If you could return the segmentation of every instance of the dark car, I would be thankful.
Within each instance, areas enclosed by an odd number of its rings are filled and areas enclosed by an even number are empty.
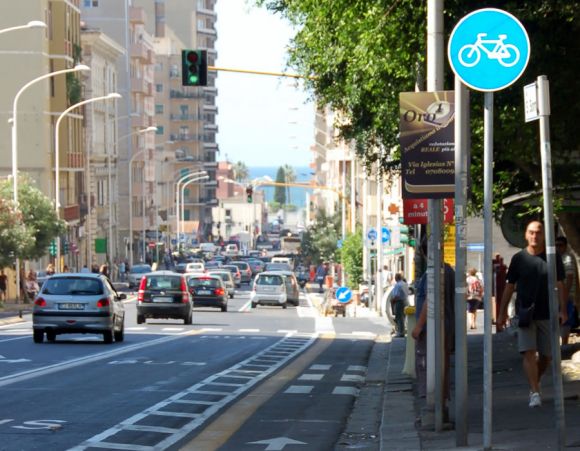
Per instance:
[[[216,275],[192,275],[187,279],[188,288],[190,293],[193,298],[194,307],[209,307],[220,308],[222,312],[227,312],[228,296],[227,288],[221,278]]]
[[[205,268],[206,270],[217,269],[221,269],[222,265],[223,264],[219,261],[215,260],[212,260],[205,263]]]
[[[124,340],[124,326],[125,312],[122,300],[126,298],[126,294],[118,294],[107,277],[99,274],[83,273],[63,273],[49,277],[44,283],[34,302],[32,318],[33,322],[33,338],[35,343],[43,343],[45,332],[48,341],[54,341],[57,334],[74,333],[89,333],[102,334],[105,343],[120,342]]]
[[[264,262],[258,259],[248,259],[247,261],[250,267],[253,276],[263,271],[265,266]]]
[[[184,323],[188,325],[192,324],[192,317],[193,303],[187,285],[185,276],[181,274],[170,271],[160,271],[145,274],[141,280],[137,297],[137,323],[140,324],[145,322],[147,318],[160,318],[183,319]]]
[[[236,288],[240,288],[241,286],[241,274],[240,269],[235,265],[230,264],[226,265],[222,265],[221,269],[228,270],[232,273],[236,287]]]
[[[230,264],[238,267],[240,271],[241,281],[243,283],[250,283],[252,280],[252,271],[249,264],[245,261],[234,261]]]
[[[186,270],[187,263],[178,263],[175,267],[175,272],[182,274],[183,274],[187,271]]]

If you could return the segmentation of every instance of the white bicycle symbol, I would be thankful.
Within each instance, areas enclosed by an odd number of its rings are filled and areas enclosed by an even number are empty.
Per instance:
[[[460,50],[458,56],[459,62],[466,67],[473,67],[479,63],[481,56],[481,50],[485,53],[490,60],[496,59],[503,67],[510,67],[515,65],[520,59],[520,53],[517,47],[511,44],[505,44],[504,41],[508,36],[504,34],[500,34],[497,40],[490,39],[484,40],[488,33],[478,33],[475,44],[465,44]],[[484,44],[491,44],[495,46],[490,51]]]

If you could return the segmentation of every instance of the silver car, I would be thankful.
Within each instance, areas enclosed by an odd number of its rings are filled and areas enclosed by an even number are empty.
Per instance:
[[[54,341],[57,334],[72,333],[83,333],[102,334],[105,343],[120,342],[124,340],[124,323],[125,313],[122,301],[127,295],[117,293],[107,277],[99,274],[83,273],[64,273],[54,275],[46,280],[34,302],[33,311],[33,338],[35,343],[43,343],[45,332],[48,341]]]
[[[129,288],[137,287],[141,280],[144,275],[152,271],[152,267],[147,264],[136,264],[131,267],[128,276],[127,280],[128,282]]]
[[[216,270],[210,270],[207,274],[214,276],[219,276],[222,280],[228,292],[229,298],[233,300],[235,293],[235,284],[232,273],[226,270],[222,271]]]
[[[286,280],[284,275],[278,272],[262,272],[255,277],[253,288],[251,295],[251,304],[252,308],[256,308],[259,305],[274,305],[281,306],[286,310],[288,301],[286,287]]]

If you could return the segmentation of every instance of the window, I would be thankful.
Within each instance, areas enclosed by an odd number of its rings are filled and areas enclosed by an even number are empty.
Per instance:
[[[99,0],[84,0],[83,5],[86,8],[97,8],[99,5]]]
[[[156,84],[156,92],[159,93],[163,92],[163,84]]]
[[[155,107],[155,114],[163,114],[164,108],[163,104],[156,104]]]
[[[163,135],[164,133],[164,128],[165,127],[157,125],[159,126],[157,126],[156,135]]]

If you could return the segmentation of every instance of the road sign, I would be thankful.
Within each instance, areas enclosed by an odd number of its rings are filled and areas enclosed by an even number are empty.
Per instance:
[[[505,11],[493,8],[485,8],[472,12],[461,19],[454,28],[451,34],[448,47],[448,57],[452,69],[465,85],[479,91],[496,91],[504,89],[514,83],[523,73],[528,63],[530,55],[530,43],[526,30],[516,17]]]
[[[367,234],[367,238],[372,241],[374,241],[376,240],[378,236],[377,232],[375,228],[371,228],[368,232]]]
[[[339,302],[343,303],[347,303],[351,300],[352,296],[352,291],[347,287],[342,286],[344,287],[339,287],[336,291],[336,298]]]
[[[467,249],[467,251],[474,252],[483,252],[484,250],[484,243],[480,243],[468,243],[466,247]]]
[[[341,239],[340,238],[337,242],[337,248],[340,249],[343,247],[343,240]]]
[[[381,237],[382,243],[387,243],[390,239],[391,235],[389,229],[386,227],[382,227],[381,233]]]

